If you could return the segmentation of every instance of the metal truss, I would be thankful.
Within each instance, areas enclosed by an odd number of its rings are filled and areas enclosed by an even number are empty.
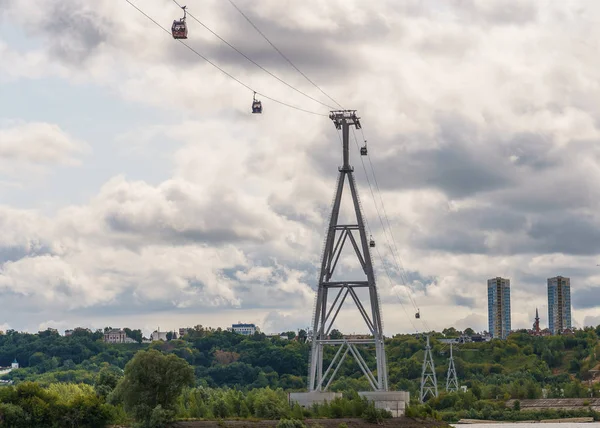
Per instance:
[[[353,173],[353,169],[349,164],[349,130],[351,125],[360,130],[360,122],[354,110],[331,111],[330,117],[338,130],[342,130],[343,156],[343,165],[338,168],[339,172],[336,190],[323,253],[313,319],[312,340],[309,369],[309,391],[326,391],[331,384],[348,353],[352,355],[374,391],[388,391],[388,382],[379,296],[377,291],[369,246],[374,244],[367,239],[361,206]],[[346,301],[352,301],[356,307],[369,332],[365,338],[347,338],[335,340],[330,339],[330,333],[341,309]],[[352,247],[362,270],[361,278],[355,280],[331,281],[345,246]],[[338,224],[342,197],[346,180],[349,186],[356,222],[351,224]],[[368,345],[371,349],[375,347],[376,361],[376,375],[369,367],[356,345]],[[338,346],[337,352],[325,370],[323,361],[324,351],[326,346]],[[363,302],[357,293],[360,288],[368,290],[368,302]],[[329,303],[329,297],[333,297],[333,301]]]

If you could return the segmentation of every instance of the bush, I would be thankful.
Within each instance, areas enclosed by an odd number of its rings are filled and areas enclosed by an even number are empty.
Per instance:
[[[306,428],[306,427],[302,421],[295,419],[280,419],[276,427],[277,428]]]

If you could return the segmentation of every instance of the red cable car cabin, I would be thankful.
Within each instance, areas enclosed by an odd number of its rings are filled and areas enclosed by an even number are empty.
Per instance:
[[[188,32],[186,23],[185,18],[181,20],[175,20],[173,21],[172,30],[172,35],[174,39],[187,39],[187,36]]]
[[[188,32],[187,28],[186,19],[186,6],[181,6],[184,12],[184,16],[179,20],[174,20],[172,26],[172,35],[174,39],[187,39]]]

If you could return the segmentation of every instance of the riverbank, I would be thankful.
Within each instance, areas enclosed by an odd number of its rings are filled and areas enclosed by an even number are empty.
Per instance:
[[[275,428],[279,421],[275,420],[247,421],[249,420],[225,420],[221,421],[183,421],[177,422],[175,426],[184,428]],[[379,426],[383,427],[418,428],[441,428],[451,426],[445,422],[432,419],[426,419],[426,420],[404,417],[399,418],[385,419]],[[362,419],[354,418],[344,418],[342,419],[306,419],[302,422],[309,428],[315,427],[322,428],[338,428],[340,424],[344,424],[349,428],[373,428],[376,424],[369,423]]]
[[[517,423],[522,424],[529,423],[527,424],[550,423],[594,423],[594,417],[579,417],[577,418],[548,419],[546,420],[527,420],[515,422],[516,421],[499,421],[489,420],[467,419],[463,419],[459,420],[456,424],[512,424]]]

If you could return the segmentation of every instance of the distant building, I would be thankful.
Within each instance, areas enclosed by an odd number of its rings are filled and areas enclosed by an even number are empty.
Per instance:
[[[158,330],[152,333],[150,338],[152,342],[153,341],[159,341],[157,340],[167,341],[167,333],[169,332],[162,332]]]
[[[236,324],[232,324],[232,331],[238,334],[247,335],[253,335],[256,333],[257,329],[255,324],[249,324],[240,323]]]
[[[548,298],[548,318],[549,328],[552,334],[561,334],[566,330],[570,330],[572,325],[571,320],[571,307],[570,284],[570,278],[558,276],[552,278],[548,278],[547,282]]]
[[[535,336],[540,336],[541,334],[540,326],[539,321],[540,320],[539,317],[538,309],[536,307],[536,313],[533,325],[532,333],[531,334]]]
[[[103,339],[105,343],[137,343],[133,338],[128,337],[123,329],[110,329],[104,333],[104,337]]]
[[[12,370],[13,369],[17,369],[19,368],[19,364],[17,360],[15,359],[17,358],[15,358],[11,365]]]
[[[511,330],[510,286],[510,280],[499,277],[488,279],[488,316],[489,332],[492,338],[506,339]]]
[[[187,334],[188,330],[187,328],[179,328],[178,331],[178,337],[181,338]]]
[[[67,338],[67,336],[71,336],[72,335],[74,330],[70,329],[69,330],[65,330],[65,334],[64,334]]]

